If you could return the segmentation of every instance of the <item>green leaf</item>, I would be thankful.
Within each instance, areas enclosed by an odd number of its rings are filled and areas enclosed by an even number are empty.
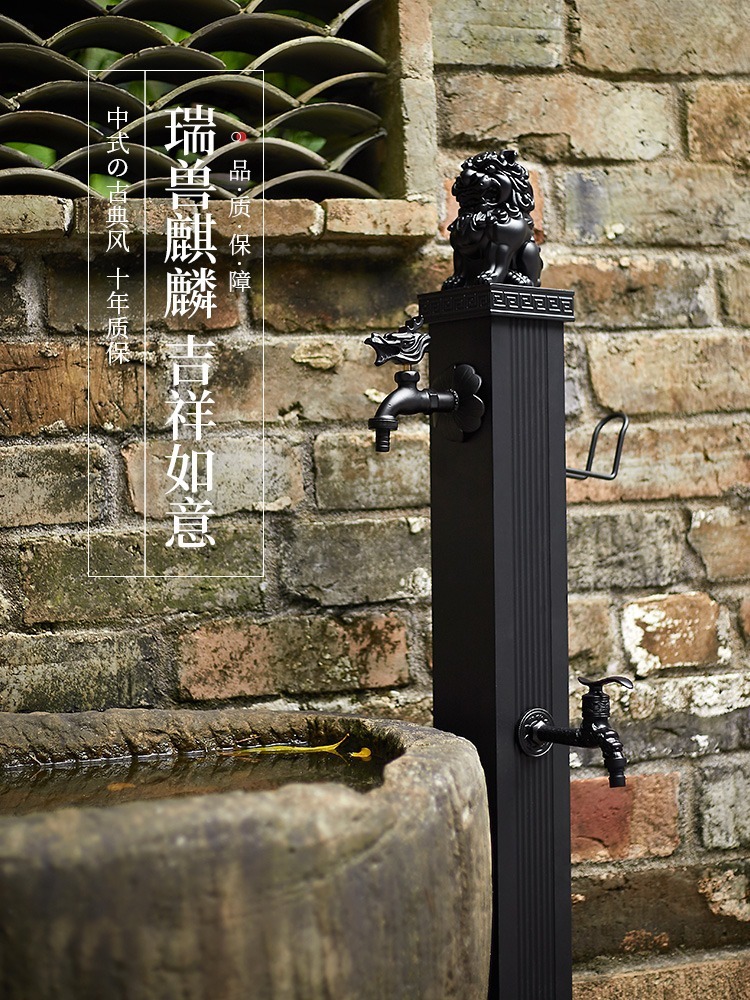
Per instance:
[[[92,71],[100,71],[108,68],[121,57],[122,53],[107,49],[101,48],[87,48],[70,53],[71,57],[82,66]]]
[[[107,175],[97,174],[90,174],[88,180],[89,185],[99,194],[108,199],[110,191],[114,188],[113,178]]]
[[[326,138],[307,131],[287,129],[280,128],[272,130],[267,134],[271,137],[277,137],[288,141],[309,149],[314,152],[318,152],[326,145]]]
[[[232,50],[215,51],[210,54],[222,60],[228,70],[238,70],[243,69],[251,63],[254,58],[250,53]]]
[[[4,145],[18,150],[41,161],[45,167],[51,167],[59,157],[55,149],[42,145],[30,143],[9,141],[4,143]]]
[[[162,22],[148,20],[144,20],[144,23],[148,24],[160,31],[175,42],[180,42],[190,36],[190,32],[170,24]]]

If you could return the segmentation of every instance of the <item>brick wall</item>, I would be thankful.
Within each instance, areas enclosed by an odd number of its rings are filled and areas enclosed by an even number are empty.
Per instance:
[[[93,485],[91,556],[94,573],[130,566],[140,551],[142,358],[112,370],[102,362],[101,313],[94,309],[91,470],[86,452],[86,222],[80,206],[43,196],[0,198],[0,620],[0,711],[75,710],[122,705],[268,705],[430,719],[429,514],[426,423],[406,420],[390,455],[376,457],[365,424],[393,373],[372,368],[362,335],[401,324],[420,291],[434,290],[449,272],[450,182],[465,154],[513,144],[533,171],[547,285],[575,289],[577,321],[568,338],[569,465],[582,465],[591,427],[609,409],[624,408],[632,419],[621,475],[614,484],[569,484],[571,709],[579,713],[577,673],[624,672],[638,680],[634,693],[616,698],[614,716],[634,762],[626,792],[610,796],[597,762],[585,753],[572,756],[575,944],[578,1000],[737,997],[748,985],[750,798],[750,516],[747,512],[750,306],[748,97],[750,57],[741,0],[615,3],[611,0],[433,0],[433,29],[440,146],[430,152],[445,182],[435,194],[442,219],[421,203],[269,203],[266,214],[266,578],[262,581],[97,580],[86,577],[87,474]],[[207,331],[217,350],[217,452],[222,485],[216,565],[231,575],[257,562],[261,540],[257,465],[260,428],[260,273],[251,294],[223,300]],[[156,345],[170,336],[156,286],[149,290],[149,329]],[[165,511],[156,491],[150,491],[149,536],[157,543]],[[93,290],[108,265],[94,218]],[[167,364],[157,349],[149,359],[149,380],[165,386]],[[152,203],[149,230],[157,232],[165,207]],[[167,443],[157,406],[151,431]],[[201,556],[192,554],[188,572],[200,572]]]
[[[590,755],[572,754],[575,957],[589,968],[578,975],[577,998],[728,997],[747,992],[750,964],[735,954],[672,966],[676,955],[750,944],[749,814],[750,576],[750,438],[749,339],[750,103],[747,10],[739,0],[723,0],[713,5],[679,1],[547,0],[500,4],[435,0],[433,23],[445,217],[455,210],[448,186],[463,155],[506,144],[519,148],[543,203],[544,285],[576,289],[576,322],[568,338],[568,465],[583,465],[591,427],[607,410],[624,409],[633,420],[618,481],[569,483],[571,714],[581,711],[575,675],[622,671],[637,680],[634,693],[618,698],[613,712],[634,763],[625,796],[613,796]]]
[[[386,470],[377,465],[365,423],[379,394],[389,391],[393,373],[374,370],[362,340],[366,330],[398,326],[416,289],[433,287],[437,279],[411,248],[436,231],[435,207],[399,202],[270,203],[265,210],[265,502],[261,490],[261,264],[256,260],[251,293],[223,294],[209,321],[164,319],[165,266],[150,235],[146,298],[149,447],[145,470],[142,438],[143,356],[136,346],[143,297],[131,302],[133,357],[123,365],[106,364],[107,276],[115,265],[105,251],[103,218],[87,221],[85,207],[49,197],[0,197],[0,403],[0,531],[0,711],[72,711],[126,705],[269,704],[429,719],[429,501],[426,427],[415,420]],[[160,484],[170,447],[167,342],[190,331],[214,344],[215,549],[167,550],[169,500]],[[112,578],[141,571],[145,476],[149,573],[212,574],[216,579]],[[259,572],[262,511],[265,515],[266,578],[227,580],[220,576]],[[225,206],[212,206],[221,252],[231,229]],[[147,232],[162,229],[168,203],[150,202]],[[216,268],[221,289],[227,265],[223,254]],[[90,398],[91,437],[87,448],[87,392]],[[90,391],[86,330],[91,325]],[[92,260],[87,280],[87,236]]]

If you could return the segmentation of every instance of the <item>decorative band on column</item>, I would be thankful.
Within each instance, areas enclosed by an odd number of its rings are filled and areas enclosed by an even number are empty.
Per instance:
[[[443,320],[488,315],[524,316],[539,319],[551,319],[565,322],[574,320],[573,292],[569,290],[518,287],[513,285],[488,285],[484,286],[473,286],[419,295],[420,311],[428,323]]]

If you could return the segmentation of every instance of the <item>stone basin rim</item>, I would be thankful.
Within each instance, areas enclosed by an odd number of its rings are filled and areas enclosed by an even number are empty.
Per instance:
[[[87,760],[122,740],[134,756],[173,746],[176,753],[198,744],[216,748],[246,735],[297,736],[329,742],[346,732],[389,749],[395,758],[385,766],[384,783],[365,794],[335,783],[289,784],[272,790],[232,791],[121,803],[106,807],[76,806],[0,819],[0,894],[13,903],[0,912],[0,934],[7,943],[5,968],[0,967],[0,993],[12,1000],[172,1000],[176,995],[202,1000],[236,1000],[252,991],[253,1000],[308,1000],[315,995],[364,1000],[486,1000],[491,933],[490,840],[485,780],[475,748],[467,741],[440,731],[393,720],[250,709],[190,710],[118,709],[72,716],[0,714],[0,766],[44,747],[50,757],[78,755]]]
[[[161,757],[225,749],[250,736],[257,736],[261,742],[271,742],[280,738],[310,740],[325,737],[338,738],[348,733],[355,739],[375,739],[396,757],[422,739],[441,739],[440,730],[392,719],[354,716],[326,712],[282,711],[241,707],[220,709],[181,709],[113,708],[102,711],[59,713],[36,712],[26,713],[0,712],[0,769],[39,764],[38,756],[49,755],[43,763],[95,762],[137,757]]]
[[[430,728],[391,719],[354,717],[327,713],[261,710],[241,708],[209,710],[191,709],[111,709],[101,712],[71,713],[0,713],[0,772],[17,774],[40,767],[92,766],[126,760],[169,760],[184,756],[209,757],[249,736],[258,737],[260,744],[300,739],[313,743],[333,742],[348,733],[354,742],[361,740],[386,757],[383,785],[367,790],[366,797],[404,794],[416,784],[435,780],[449,758],[475,755],[473,745],[462,738]],[[231,790],[200,795],[201,800],[215,800],[252,795],[254,804],[260,796],[272,796],[275,803],[284,798],[316,800],[316,787],[325,783],[329,795],[362,796],[361,792],[330,782],[303,784],[291,782],[275,789],[246,792]],[[197,797],[189,794],[176,799],[154,799],[108,805],[105,812],[139,809],[173,809],[182,814]],[[50,818],[63,809],[101,812],[101,807],[77,805],[46,813],[3,817],[0,822],[16,822],[44,815]]]

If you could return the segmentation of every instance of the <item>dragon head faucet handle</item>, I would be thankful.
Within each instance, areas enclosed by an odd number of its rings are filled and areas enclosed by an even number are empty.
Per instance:
[[[419,363],[428,349],[430,341],[430,334],[423,328],[425,319],[421,314],[410,319],[396,331],[386,334],[372,334],[365,339],[364,343],[372,347],[376,354],[375,366],[381,366],[389,361],[412,366]]]

